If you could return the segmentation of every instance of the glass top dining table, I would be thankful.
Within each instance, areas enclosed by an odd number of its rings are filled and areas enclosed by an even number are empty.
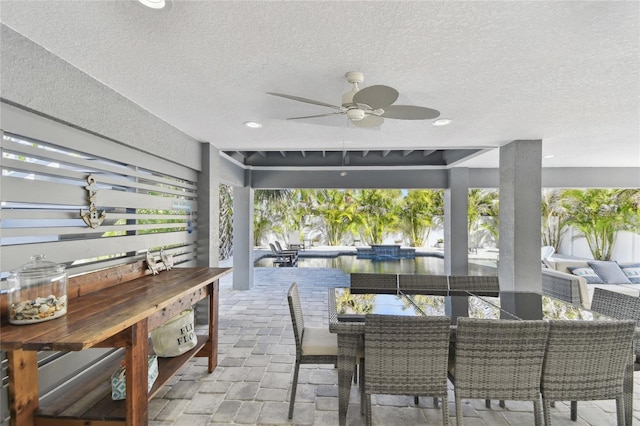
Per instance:
[[[354,360],[358,343],[364,334],[365,314],[428,316],[449,316],[451,320],[451,339],[455,341],[455,330],[458,317],[468,317],[484,319],[533,320],[576,320],[580,321],[611,320],[611,318],[552,297],[536,293],[499,291],[499,293],[487,293],[477,294],[465,291],[443,291],[432,294],[410,294],[396,290],[380,293],[375,290],[352,289],[347,287],[330,288],[328,293],[329,326],[330,332],[337,333],[338,344],[339,425],[345,425],[354,366]]]

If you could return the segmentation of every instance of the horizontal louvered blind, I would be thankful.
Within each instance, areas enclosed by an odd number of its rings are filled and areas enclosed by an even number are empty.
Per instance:
[[[32,139],[27,136],[4,131],[2,135],[1,227],[0,242],[2,253],[1,273],[3,279],[15,268],[29,261],[31,255],[42,254],[50,261],[65,264],[72,275],[124,263],[143,258],[148,250],[157,255],[160,249],[173,255],[176,264],[195,266],[196,246],[197,172],[184,167],[180,168],[180,176],[172,176],[162,169],[165,160],[87,134],[86,149],[81,150],[58,143]],[[110,144],[117,145],[117,159],[92,154],[96,141],[101,144],[100,151]],[[92,218],[99,226],[89,227]]]

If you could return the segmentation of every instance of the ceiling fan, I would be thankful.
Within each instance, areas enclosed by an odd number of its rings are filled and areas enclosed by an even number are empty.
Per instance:
[[[375,85],[360,89],[359,85],[365,80],[362,72],[351,71],[344,74],[348,82],[353,84],[352,90],[342,95],[342,106],[334,105],[319,101],[280,93],[267,92],[267,94],[297,101],[331,108],[337,110],[336,112],[315,115],[287,118],[287,120],[307,119],[334,115],[345,114],[350,121],[357,127],[368,128],[380,126],[384,122],[384,118],[410,120],[434,119],[441,115],[439,111],[425,107],[406,105],[392,105],[397,99],[399,95],[398,91],[392,87],[381,85]]]

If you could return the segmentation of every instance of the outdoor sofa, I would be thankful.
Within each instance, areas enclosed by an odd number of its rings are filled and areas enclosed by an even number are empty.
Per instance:
[[[572,260],[556,259],[546,261],[542,271],[542,282],[543,292],[582,306],[590,309],[594,288],[601,288],[634,296],[640,297],[640,263],[619,263],[612,261]]]

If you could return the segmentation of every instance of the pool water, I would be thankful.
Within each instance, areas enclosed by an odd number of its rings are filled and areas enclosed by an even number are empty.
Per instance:
[[[371,273],[416,274],[421,274],[440,275],[444,274],[444,259],[439,257],[431,256],[417,256],[411,259],[383,260],[385,261],[358,258],[353,255],[341,255],[336,257],[300,257],[298,261],[297,267],[304,268],[329,268],[340,269],[347,274],[357,272]],[[469,275],[497,275],[497,271],[495,262],[482,264],[478,263],[472,263],[470,260],[468,268],[469,270]],[[255,267],[272,267],[273,258],[269,257],[265,257],[255,262]]]

